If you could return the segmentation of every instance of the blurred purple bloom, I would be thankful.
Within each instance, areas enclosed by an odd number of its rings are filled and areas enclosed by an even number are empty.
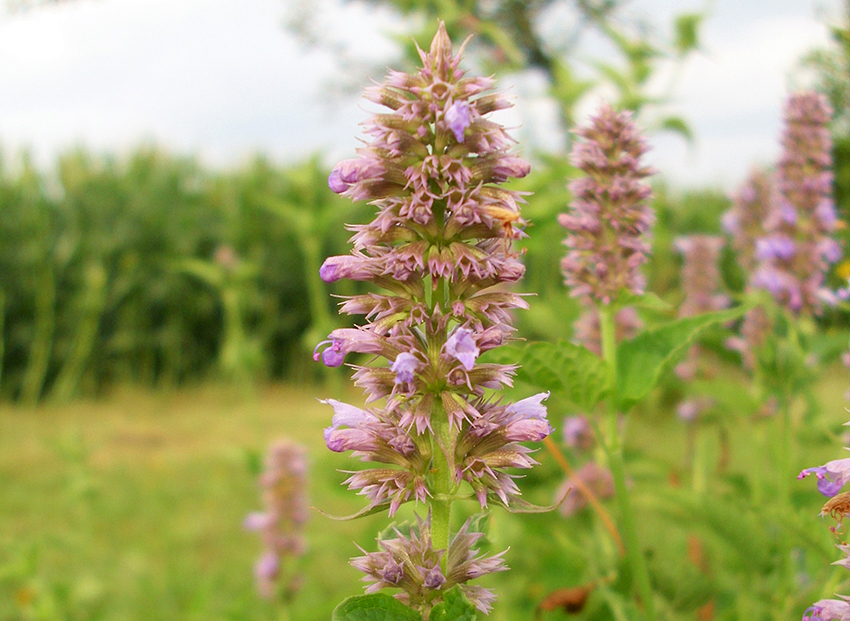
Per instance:
[[[784,261],[788,261],[792,259],[796,252],[796,247],[793,240],[783,234],[757,239],[755,255],[758,260],[765,261],[776,259]]]
[[[652,188],[643,180],[654,171],[639,162],[648,148],[627,112],[618,112],[604,104],[588,125],[577,130],[578,138],[571,153],[571,162],[585,174],[568,185],[573,195],[569,213],[560,215],[558,220],[569,231],[565,243],[569,251],[561,264],[567,286],[571,288],[571,295],[593,299],[609,305],[623,289],[639,294],[643,293],[645,279],[638,268],[647,261],[650,250],[647,235],[655,215],[649,204]]]
[[[467,371],[471,371],[480,352],[474,338],[472,330],[463,327],[459,327],[450,335],[445,344],[445,351],[448,355],[457,359]]]
[[[415,378],[415,374],[420,364],[418,360],[414,354],[407,352],[402,352],[396,358],[391,366],[391,370],[396,374],[395,383],[400,384],[413,382]]]
[[[803,613],[802,621],[850,621],[850,601],[842,596],[842,600],[830,599],[821,599]]]
[[[464,133],[466,129],[471,123],[471,116],[469,104],[465,101],[461,100],[453,103],[446,109],[444,117],[449,128],[454,134],[457,141],[462,143],[464,140]]]
[[[589,421],[585,415],[577,415],[566,417],[563,422],[563,439],[565,444],[570,448],[586,450],[592,448],[595,438]]]

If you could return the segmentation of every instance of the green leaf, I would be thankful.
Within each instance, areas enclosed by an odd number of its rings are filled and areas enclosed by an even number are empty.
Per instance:
[[[704,16],[698,13],[686,13],[676,16],[674,24],[675,30],[675,44],[678,54],[682,57],[699,46],[699,28]]]
[[[487,353],[481,361],[521,365],[517,372],[517,378],[533,386],[559,394],[580,408],[590,410],[603,398],[606,389],[608,374],[606,365],[601,359],[587,349],[564,340],[560,340],[555,343],[534,342],[523,345],[509,345]]]
[[[328,513],[321,509],[314,507],[313,508],[325,516],[336,521],[349,521],[388,510],[391,501],[386,501],[375,505],[370,505],[363,508],[355,513],[345,516],[338,516]]]
[[[680,117],[674,116],[670,116],[663,119],[660,124],[661,129],[677,133],[689,143],[693,143],[694,137],[691,129],[687,122]]]
[[[459,586],[456,586],[446,592],[443,601],[432,609],[430,613],[430,621],[473,621],[476,617],[476,609],[464,596]]]
[[[617,351],[618,367],[617,397],[618,407],[622,411],[628,410],[650,392],[673,367],[680,362],[701,332],[709,326],[734,320],[740,317],[750,308],[746,304],[737,308],[674,320],[658,328],[641,333],[633,339],[620,344]]]
[[[631,306],[652,311],[667,312],[672,310],[673,306],[650,291],[643,294],[636,294],[624,289],[618,295],[616,299],[616,308],[619,309],[627,306]]]
[[[422,617],[419,613],[386,594],[382,593],[363,595],[350,597],[342,601],[334,610],[332,614],[332,621],[421,621]]]

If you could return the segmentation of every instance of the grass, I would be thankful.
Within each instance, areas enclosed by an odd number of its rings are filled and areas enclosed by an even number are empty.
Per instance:
[[[118,390],[100,400],[28,409],[0,406],[0,621],[64,619],[71,621],[276,620],[276,611],[255,594],[252,571],[261,546],[255,535],[242,530],[243,516],[260,508],[255,471],[269,444],[284,436],[304,444],[310,453],[310,502],[335,515],[351,513],[364,506],[362,500],[339,485],[346,476],[337,469],[356,467],[349,457],[329,453],[321,438],[333,412],[315,397],[331,393],[317,386],[270,386],[251,396],[216,385],[175,391]],[[618,563],[616,551],[588,513],[566,523],[558,514],[517,516],[498,511],[492,515],[490,537],[494,552],[512,546],[507,558],[514,571],[494,577],[500,597],[492,621],[531,619],[540,600],[555,589],[576,584],[594,574],[603,575]],[[310,550],[303,560],[304,586],[291,613],[294,621],[328,619],[334,606],[344,597],[361,592],[359,574],[346,563],[357,551],[353,543],[373,550],[375,534],[389,523],[384,515],[353,522],[333,522],[315,512],[306,527]],[[630,426],[630,469],[640,510],[657,511],[656,490],[679,485],[684,463],[684,426],[660,406],[645,408]],[[828,436],[843,419],[844,375],[829,374],[819,388],[827,422],[806,430],[807,448],[798,447],[795,465],[812,465],[841,456],[837,438]],[[687,569],[689,532],[705,532],[706,545],[712,545],[711,531],[686,524],[674,535],[669,519],[652,518],[642,522],[642,538],[659,559],[679,558]],[[753,450],[752,426],[732,427],[730,481],[742,474],[775,478],[768,455]],[[794,494],[810,521],[821,552],[811,548],[809,566],[819,567],[836,558],[825,526],[813,517],[819,506],[813,486],[801,483]],[[546,453],[536,454],[542,463],[522,484],[531,501],[548,503],[562,476]],[[734,588],[735,575],[716,572],[715,589]],[[545,619],[566,619],[565,612],[545,612]],[[711,434],[707,450],[717,453],[717,442]],[[560,421],[557,402],[551,403],[553,420]],[[410,508],[402,508],[400,519],[410,515]]]
[[[265,389],[254,399],[245,400],[232,390],[220,387],[205,387],[186,391],[153,393],[124,389],[100,401],[34,410],[0,408],[0,619],[243,619],[271,619],[275,613],[254,594],[252,568],[260,546],[255,536],[242,530],[244,514],[260,508],[253,468],[274,438],[285,437],[307,444],[313,468],[308,494],[330,512],[347,513],[359,508],[358,499],[337,485],[343,477],[321,449],[321,431],[329,419],[329,409],[316,401],[317,391],[277,386]],[[306,533],[312,545],[305,561],[306,582],[300,598],[310,603],[304,615],[295,610],[294,619],[328,618],[335,602],[358,591],[357,574],[345,562],[354,551],[351,540],[368,545],[360,536],[366,524],[333,524],[317,513]]]

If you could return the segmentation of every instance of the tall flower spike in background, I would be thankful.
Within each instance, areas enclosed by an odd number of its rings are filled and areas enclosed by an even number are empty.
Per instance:
[[[736,194],[732,196],[733,205],[722,217],[723,228],[732,238],[732,246],[736,254],[737,261],[745,273],[749,274],[756,265],[755,252],[756,240],[764,236],[764,226],[771,209],[774,191],[770,174],[755,168]]]
[[[287,440],[281,440],[272,446],[266,458],[266,468],[259,480],[265,511],[261,513],[252,513],[245,519],[245,527],[260,534],[265,549],[255,566],[255,575],[259,592],[264,597],[269,599],[279,596],[282,604],[287,604],[301,585],[296,570],[286,564],[304,554],[306,546],[302,530],[307,519],[306,492],[306,449]]]
[[[617,112],[605,103],[588,126],[575,130],[579,140],[571,152],[572,163],[585,174],[568,185],[574,197],[570,212],[559,216],[559,222],[570,232],[564,243],[569,250],[561,265],[565,280],[573,296],[589,297],[606,305],[611,303],[623,289],[639,295],[644,291],[645,279],[639,269],[648,259],[650,248],[647,234],[654,221],[654,214],[648,202],[652,194],[650,186],[643,180],[654,172],[640,163],[640,158],[648,148],[632,122],[630,112]]]
[[[786,104],[784,133],[782,139],[783,152],[777,167],[776,179],[777,195],[766,223],[765,235],[756,241],[755,256],[758,263],[751,282],[755,287],[769,291],[779,304],[795,314],[819,314],[823,303],[833,297],[823,286],[826,269],[841,257],[841,248],[831,235],[835,228],[837,218],[832,197],[831,140],[828,125],[832,112],[824,96],[814,92],[802,92],[791,96]]]
[[[367,394],[366,410],[328,399],[336,414],[325,434],[328,447],[380,465],[353,473],[346,483],[369,500],[369,508],[385,508],[392,516],[401,504],[411,501],[428,504],[428,517],[394,539],[379,542],[383,549],[352,560],[353,565],[366,573],[370,592],[389,586],[403,589],[394,596],[426,615],[454,583],[479,610],[486,612],[494,595],[485,589],[465,584],[469,579],[506,568],[499,557],[479,558],[471,548],[478,537],[464,529],[450,538],[449,512],[462,482],[470,484],[480,505],[513,505],[521,492],[506,468],[530,468],[535,462],[522,442],[537,442],[550,433],[543,393],[509,405],[489,397],[486,390],[510,385],[513,366],[479,363],[479,355],[507,341],[512,331],[510,309],[528,307],[523,298],[500,285],[517,281],[525,271],[510,243],[522,235],[521,195],[497,186],[508,178],[526,176],[530,165],[509,152],[513,143],[501,126],[485,118],[488,113],[509,106],[500,95],[490,93],[492,78],[465,77],[442,23],[427,53],[420,50],[423,68],[413,74],[391,72],[384,84],[367,89],[367,98],[390,109],[365,125],[370,142],[358,151],[360,157],[339,163],[330,174],[329,188],[354,200],[371,200],[378,210],[372,223],[352,227],[354,248],[350,255],[328,257],[320,273],[327,283],[343,278],[370,282],[381,291],[346,298],[340,312],[366,317],[364,326],[333,331],[316,349],[315,358],[330,366],[340,366],[350,352],[372,355],[368,365],[355,367],[354,380]]]
[[[720,253],[723,246],[723,238],[717,236],[701,235],[691,235],[677,238],[674,243],[676,248],[683,257],[683,262],[680,281],[685,297],[679,309],[679,316],[688,317],[725,308],[730,302],[729,297],[719,291],[721,280],[718,265]],[[676,373],[685,381],[693,380],[699,372],[700,347],[694,344],[689,350],[687,359],[677,366]]]
[[[605,103],[586,126],[576,130],[577,140],[571,153],[571,162],[584,174],[568,184],[573,196],[569,213],[559,215],[559,223],[569,231],[565,241],[568,251],[561,264],[567,286],[571,288],[571,294],[596,307],[601,345],[601,356],[608,370],[608,388],[605,442],[606,453],[617,500],[626,552],[647,619],[654,620],[653,592],[638,535],[627,486],[617,399],[618,382],[617,319],[621,294],[643,295],[645,280],[639,268],[647,261],[650,250],[649,231],[654,221],[654,213],[649,203],[653,191],[645,179],[654,172],[639,161],[648,148],[627,111],[618,112]]]

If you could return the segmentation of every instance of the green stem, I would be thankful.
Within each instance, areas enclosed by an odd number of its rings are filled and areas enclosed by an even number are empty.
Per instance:
[[[621,441],[618,422],[617,397],[616,393],[618,384],[617,357],[614,310],[609,306],[600,305],[599,310],[603,357],[609,368],[611,389],[607,402],[607,416],[608,424],[607,451],[620,514],[620,531],[623,535],[628,559],[633,574],[636,580],[638,592],[643,605],[646,621],[654,621],[656,617],[655,613],[654,598],[646,564],[638,538],[636,522],[628,493]]]
[[[452,496],[451,466],[441,446],[451,447],[450,433],[447,415],[438,397],[432,412],[433,434],[432,438],[433,474],[433,497],[430,501],[431,519],[431,533],[433,549],[441,550],[447,550],[448,546],[450,530],[450,519]],[[445,568],[447,555],[444,555],[442,561],[443,571]]]

